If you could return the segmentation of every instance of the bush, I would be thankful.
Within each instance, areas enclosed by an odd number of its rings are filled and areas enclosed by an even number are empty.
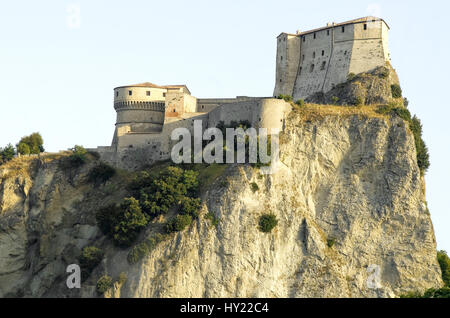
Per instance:
[[[205,217],[206,217],[206,219],[210,220],[212,225],[216,227],[217,228],[219,221],[219,220],[215,215],[213,212],[208,212],[210,213],[207,213]]]
[[[352,81],[355,77],[356,75],[353,73],[349,73],[347,77],[348,82],[349,81]]]
[[[333,106],[334,105],[338,105],[339,99],[337,96],[332,96],[331,98]]]
[[[15,155],[15,151],[14,147],[10,144],[8,144],[4,149],[0,148],[0,164],[5,163],[13,159]]]
[[[445,251],[442,250],[437,252],[437,257],[442,273],[442,278],[444,282],[446,287],[450,287],[450,259]]]
[[[89,273],[91,273],[94,268],[101,262],[104,256],[104,254],[102,250],[96,247],[92,246],[88,246],[83,248],[82,253],[79,260],[80,264],[80,267],[84,270]]]
[[[72,151],[73,153],[68,157],[69,167],[70,167],[74,168],[79,167],[86,163],[87,159],[87,152],[85,148],[81,146],[77,145],[75,145],[73,149],[72,147]]]
[[[140,243],[136,245],[130,250],[130,251],[127,257],[127,259],[130,264],[134,264],[136,263],[146,255],[148,254],[149,250],[146,243]]]
[[[259,190],[259,186],[254,182],[253,182],[250,184],[252,192],[254,193]]]
[[[271,232],[274,227],[278,224],[278,221],[275,215],[273,214],[263,214],[259,219],[259,230],[265,233]]]
[[[98,184],[104,183],[114,176],[116,174],[116,170],[112,167],[105,163],[102,162],[90,170],[88,177],[89,181],[93,183]]]
[[[142,229],[147,225],[148,221],[145,215],[140,208],[139,203],[135,198],[131,197],[129,198],[125,198],[120,206],[112,205],[102,209],[97,212],[96,217],[99,226],[103,233],[111,238],[115,245],[122,247],[128,247],[134,242]]]
[[[282,99],[287,102],[291,102],[293,100],[292,96],[288,95],[282,95],[282,94],[278,96],[278,99]]]
[[[415,141],[416,151],[417,163],[420,169],[423,175],[428,169],[430,165],[430,162],[428,149],[422,137],[422,125],[419,119],[415,115],[410,121],[410,128],[414,136]]]
[[[107,275],[103,275],[105,276],[100,277],[97,282],[96,289],[99,294],[104,294],[107,290],[113,286],[113,281],[111,277]]]
[[[170,233],[182,231],[183,230],[192,223],[192,217],[189,215],[177,215],[177,216],[168,222],[165,227],[166,233]]]
[[[327,245],[329,248],[333,247],[334,243],[335,245],[336,239],[334,238],[328,238],[327,241]]]
[[[22,138],[21,139],[17,145],[18,153],[23,155],[30,154],[38,154],[45,151],[44,147],[43,146],[43,139],[39,132],[37,132]]]
[[[183,199],[181,206],[181,214],[189,215],[194,219],[198,218],[201,205],[201,199],[199,198],[193,198],[187,197]]]
[[[402,96],[402,91],[401,87],[397,84],[392,84],[391,87],[392,97],[395,98],[401,98]]]
[[[300,99],[296,101],[295,104],[301,107],[305,106],[305,101],[302,99]]]

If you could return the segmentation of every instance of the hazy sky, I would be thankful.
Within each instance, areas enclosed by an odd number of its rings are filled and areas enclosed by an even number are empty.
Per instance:
[[[427,175],[427,198],[437,236],[438,248],[450,251],[450,230],[449,197],[450,165],[446,163],[450,155],[450,90],[448,84],[450,45],[448,31],[448,14],[450,8],[449,1],[365,1],[361,0],[349,1],[263,1],[259,0],[195,1],[132,1],[93,0],[87,1],[26,1],[2,1],[0,15],[0,146],[17,142],[23,136],[35,131],[42,133],[47,151],[57,151],[79,144],[89,147],[110,144],[114,129],[113,88],[120,85],[148,81],[158,84],[187,84],[195,97],[272,96],[275,74],[276,36],[282,32],[292,32],[325,26],[327,22],[340,22],[368,15],[375,15],[384,18],[390,26],[390,48],[393,65],[399,75],[404,94],[410,101],[410,111],[418,115],[424,125],[424,138],[431,152],[431,167]]]

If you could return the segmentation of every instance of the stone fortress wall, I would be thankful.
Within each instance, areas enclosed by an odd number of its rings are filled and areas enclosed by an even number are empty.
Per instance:
[[[118,167],[131,170],[138,169],[144,165],[170,159],[172,146],[179,141],[171,141],[172,131],[177,128],[187,128],[193,136],[194,120],[202,120],[202,130],[217,126],[221,121],[228,125],[233,121],[249,121],[254,128],[278,129],[283,130],[285,119],[292,106],[283,100],[270,97],[255,97],[239,96],[235,98],[208,98],[204,99],[193,97],[186,85],[173,85],[161,86],[146,82],[139,84],[118,87],[114,89],[114,107],[117,113],[116,128],[111,146],[90,149],[98,152],[103,160]],[[358,74],[386,64],[390,60],[388,48],[388,26],[381,18],[367,17],[338,24],[330,24],[323,28],[295,34],[281,33],[277,39],[276,82],[274,96],[282,94],[292,96],[296,99],[305,98],[316,92],[327,92],[336,85],[345,82],[350,73]]]
[[[390,61],[390,56],[388,48],[388,33],[389,27],[383,19],[372,17],[358,19],[337,24],[332,22],[323,28],[295,34],[281,33],[277,38],[276,82],[273,96],[290,95],[295,99],[305,98],[317,92],[327,92],[337,85],[346,81],[349,73],[356,74],[369,71]]]

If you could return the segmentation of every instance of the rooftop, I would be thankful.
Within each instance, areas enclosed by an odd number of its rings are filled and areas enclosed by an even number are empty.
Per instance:
[[[340,23],[329,23],[327,26],[298,33],[297,34],[287,33],[284,32],[279,35],[286,34],[296,36],[300,36],[328,29],[335,27],[343,26],[351,24],[367,22],[374,21],[383,21],[389,29],[389,25],[381,18],[376,17],[372,16],[366,16],[368,17],[364,17]]]
[[[130,85],[126,85],[113,88],[115,89],[120,88],[135,87],[139,87],[158,88],[162,89],[181,88],[186,88],[186,90],[190,92],[186,85],[182,84],[183,85],[157,85],[153,83],[149,82],[145,82],[143,83],[134,84]]]

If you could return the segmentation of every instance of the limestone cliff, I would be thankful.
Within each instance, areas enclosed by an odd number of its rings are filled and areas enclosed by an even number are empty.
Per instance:
[[[436,242],[424,195],[424,182],[416,162],[414,139],[406,123],[398,117],[388,117],[377,114],[372,107],[308,106],[290,113],[281,139],[280,167],[274,175],[261,175],[259,170],[246,165],[229,165],[203,192],[203,206],[200,217],[186,230],[171,236],[135,265],[129,265],[127,261],[128,250],[117,249],[104,237],[96,226],[94,214],[99,207],[119,200],[125,196],[129,175],[124,171],[100,187],[86,183],[86,175],[93,163],[72,171],[62,170],[59,158],[19,159],[0,167],[0,296],[25,296],[96,297],[95,281],[104,272],[116,279],[124,271],[128,279],[122,284],[117,283],[106,295],[113,297],[394,297],[409,291],[423,290],[442,285],[439,266],[436,259]],[[66,288],[66,265],[76,263],[82,247],[95,244],[106,250],[105,258],[79,290]],[[258,217],[269,211],[277,216],[278,224],[269,234],[258,231]],[[212,212],[219,222],[216,227],[204,216]],[[151,232],[157,229],[162,220],[153,221]],[[250,183],[257,183],[259,190],[253,192]]]

